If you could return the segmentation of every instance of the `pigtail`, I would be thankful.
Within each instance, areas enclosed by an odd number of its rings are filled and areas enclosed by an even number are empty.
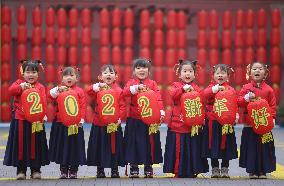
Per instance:
[[[179,59],[177,64],[174,65],[174,71],[177,76],[178,76],[178,73],[182,63],[183,63],[183,60],[181,59]]]
[[[246,68],[246,80],[249,80],[249,76],[251,65],[252,64],[248,64]]]

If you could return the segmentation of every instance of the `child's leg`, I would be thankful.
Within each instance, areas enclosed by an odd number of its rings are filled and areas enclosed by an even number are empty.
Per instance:
[[[67,179],[68,177],[68,166],[66,165],[60,165],[60,170],[61,172],[60,179]]]
[[[17,167],[17,180],[21,180],[26,179],[26,174],[27,168],[22,161],[19,161],[19,163]]]
[[[69,166],[69,170],[68,175],[69,173],[69,178],[74,179],[78,178],[77,177],[78,167],[78,165],[74,165],[76,166]]]
[[[98,166],[97,167],[97,178],[105,178],[106,176],[105,177],[104,167]]]
[[[145,178],[153,178],[153,170],[152,165],[145,165],[144,168],[144,172]]]
[[[228,170],[229,164],[229,160],[222,159],[221,168],[221,177],[224,178],[229,178],[229,173],[228,175],[229,169]]]
[[[218,159],[212,158],[211,159],[212,173],[211,178],[218,178],[222,175],[220,175],[219,163]]]

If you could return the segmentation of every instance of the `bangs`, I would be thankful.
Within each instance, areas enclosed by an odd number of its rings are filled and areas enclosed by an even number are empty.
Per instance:
[[[38,63],[31,62],[27,62],[23,64],[22,69],[23,67],[23,72],[28,71],[35,71],[39,72]]]
[[[150,69],[151,67],[151,65],[149,61],[145,59],[137,59],[134,61],[133,68],[134,69],[138,67],[142,67]]]
[[[101,73],[107,70],[108,68],[110,72],[115,72],[113,73],[117,74],[117,72],[114,66],[112,65],[104,65],[103,67],[102,65],[100,72],[101,70]]]

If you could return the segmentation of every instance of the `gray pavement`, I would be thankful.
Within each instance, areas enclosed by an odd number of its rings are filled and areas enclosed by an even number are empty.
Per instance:
[[[43,180],[32,180],[28,179],[23,181],[19,181],[15,180],[16,168],[12,167],[3,166],[3,160],[9,129],[8,127],[0,127],[0,185],[67,185],[105,185],[103,186],[110,185],[114,186],[119,185],[128,185],[126,186],[135,185],[167,186],[174,185],[178,186],[181,185],[252,185],[284,185],[284,128],[276,128],[273,132],[275,140],[277,163],[277,170],[270,175],[267,180],[250,180],[244,169],[238,166],[238,159],[230,161],[230,167],[229,167],[231,179],[210,179],[210,172],[205,174],[200,174],[196,179],[182,179],[170,178],[174,175],[168,174],[164,174],[162,171],[162,164],[156,165],[154,167],[155,179],[146,179],[142,178],[136,179],[131,179],[125,176],[125,167],[120,168],[120,174],[122,178],[118,179],[112,179],[108,178],[104,179],[95,179],[96,171],[96,167],[80,166],[78,174],[79,179],[75,180],[62,180],[58,179],[59,175],[59,165],[52,163],[47,166],[41,168]],[[163,151],[164,151],[167,128],[164,126],[160,128],[161,134],[161,139]],[[90,131],[90,125],[86,124],[84,127],[86,144],[86,150]],[[237,142],[239,147],[242,127],[239,125],[236,129]],[[47,137],[49,140],[50,125],[48,124],[46,129],[47,133]],[[110,178],[110,170],[106,169],[106,175]],[[143,176],[143,169],[140,165],[140,175]],[[30,174],[28,170],[27,175]],[[128,167],[128,173],[129,171],[129,165]]]

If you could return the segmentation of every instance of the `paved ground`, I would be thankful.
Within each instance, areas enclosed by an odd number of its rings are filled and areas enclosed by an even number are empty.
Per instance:
[[[277,162],[277,170],[271,174],[267,180],[250,180],[247,175],[244,169],[240,168],[238,165],[238,160],[232,160],[230,163],[230,172],[231,178],[230,180],[218,179],[210,179],[210,173],[200,175],[195,179],[177,179],[171,178],[173,175],[162,173],[162,164],[158,165],[154,165],[155,179],[145,179],[141,178],[137,179],[130,179],[125,176],[125,168],[120,168],[121,179],[95,179],[96,171],[96,167],[91,167],[85,166],[79,167],[79,171],[78,173],[79,179],[75,180],[58,180],[59,172],[59,166],[53,163],[48,166],[42,167],[42,174],[43,180],[34,180],[16,181],[15,178],[16,168],[12,167],[3,166],[3,160],[9,128],[7,127],[0,127],[0,185],[66,185],[110,185],[114,186],[119,185],[128,185],[126,186],[135,185],[167,186],[174,185],[178,186],[181,185],[251,185],[284,185],[284,128],[276,128],[273,132],[275,137],[275,141]],[[164,151],[167,127],[161,127],[161,137],[162,147]],[[84,126],[86,144],[87,144],[90,131],[90,126]],[[240,143],[241,127],[237,127],[236,131],[238,146]],[[50,125],[47,125],[47,136],[49,140]],[[110,176],[110,170],[106,170],[107,176]],[[141,176],[143,170],[141,165]],[[28,171],[27,175],[29,175]]]

